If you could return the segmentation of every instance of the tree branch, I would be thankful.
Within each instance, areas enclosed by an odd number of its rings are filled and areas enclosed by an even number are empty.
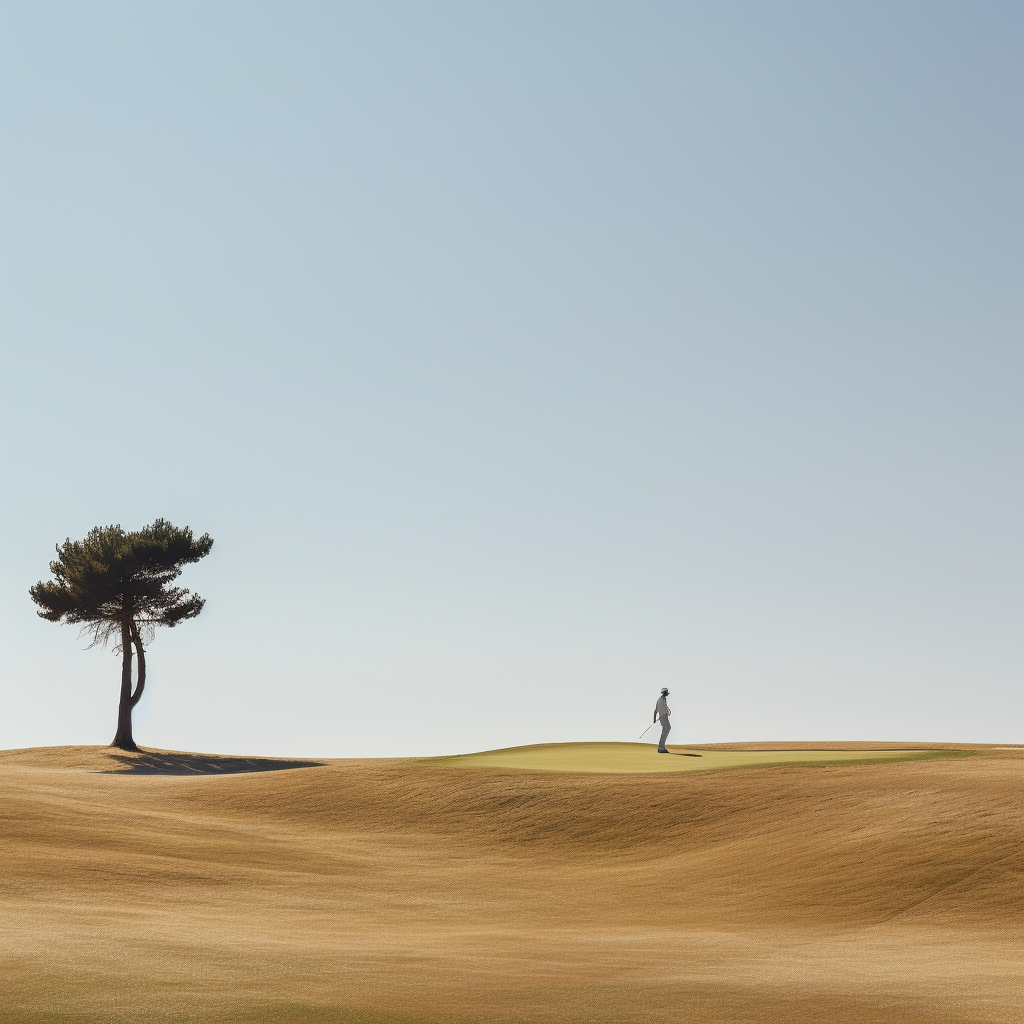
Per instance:
[[[133,709],[143,694],[146,678],[146,665],[144,648],[137,623],[133,617],[130,622],[131,639],[138,656],[138,677],[136,686],[131,698],[131,705]]]

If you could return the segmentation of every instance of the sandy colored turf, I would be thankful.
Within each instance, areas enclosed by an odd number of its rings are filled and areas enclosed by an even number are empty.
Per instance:
[[[764,1024],[1008,1024],[1024,1017],[1022,973],[1024,751],[974,747],[970,756],[919,760],[826,760],[701,771],[518,770],[508,765],[464,771],[425,761],[277,761],[170,752],[123,755],[99,747],[0,752],[0,1020],[5,1024],[348,1022],[352,1024],[500,1024],[554,1022]],[[568,744],[546,750],[576,762],[616,756]]]
[[[620,774],[687,772],[755,766],[865,762],[885,760],[910,760],[963,754],[967,752],[917,749],[803,749],[743,750],[670,746],[668,755],[659,755],[654,745],[639,743],[572,743],[534,745],[432,759],[423,762],[443,767],[480,768]]]

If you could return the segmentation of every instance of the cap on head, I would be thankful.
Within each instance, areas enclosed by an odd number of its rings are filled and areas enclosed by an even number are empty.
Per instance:
[[[668,695],[669,693],[670,692],[668,688],[664,687],[661,690],[662,695]]]

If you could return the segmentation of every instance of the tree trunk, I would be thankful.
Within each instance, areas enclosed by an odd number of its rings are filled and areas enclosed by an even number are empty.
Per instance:
[[[111,746],[124,750],[133,751],[139,750],[132,737],[132,649],[131,620],[130,616],[121,621],[122,671],[120,698],[118,713],[117,731]]]
[[[131,707],[134,708],[139,701],[144,691],[146,680],[146,662],[144,648],[137,623],[132,619],[130,623],[130,630],[138,661],[137,678],[135,689],[131,699]]]

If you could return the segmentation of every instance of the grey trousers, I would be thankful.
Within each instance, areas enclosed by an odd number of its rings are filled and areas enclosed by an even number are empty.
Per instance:
[[[660,722],[662,726],[662,730],[659,745],[659,749],[666,749],[666,741],[671,728],[670,719],[666,716],[660,718]]]

